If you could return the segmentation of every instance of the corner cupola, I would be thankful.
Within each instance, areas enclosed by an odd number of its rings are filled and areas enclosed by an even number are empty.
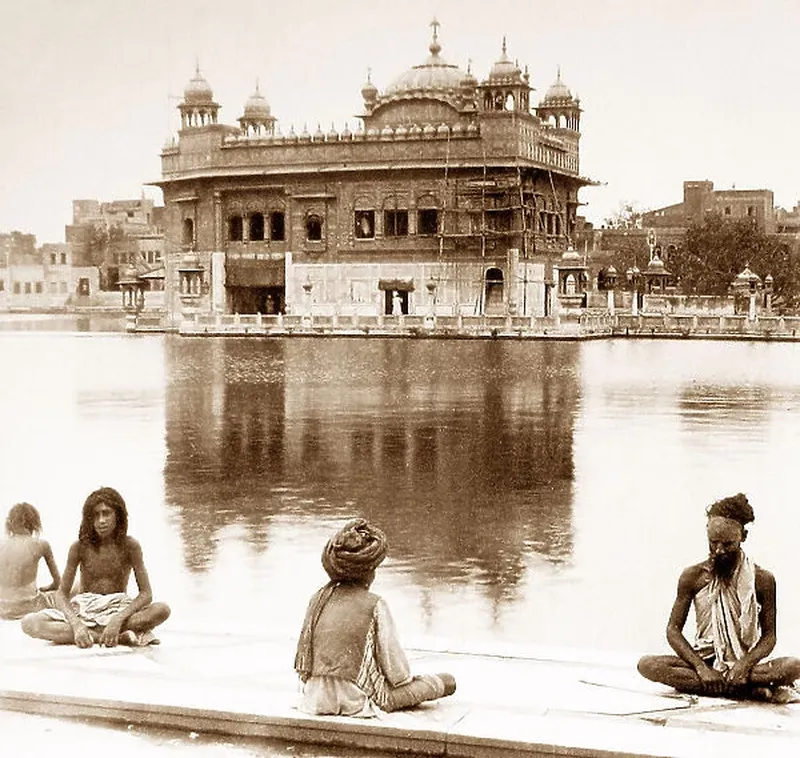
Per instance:
[[[518,64],[508,57],[506,37],[504,36],[502,41],[501,56],[493,65],[487,78],[480,85],[482,110],[486,111],[528,113],[530,109],[529,93],[532,89],[529,84],[529,77],[527,70],[523,73]]]
[[[549,87],[544,97],[537,108],[537,114],[543,122],[556,128],[580,132],[580,115],[581,111],[579,99],[573,96],[570,90],[561,80],[561,71],[559,66],[557,72],[557,78],[555,83]]]
[[[218,123],[219,104],[214,101],[212,88],[201,74],[198,61],[196,65],[195,75],[185,87],[183,100],[178,106],[181,116],[181,129],[196,128]]]

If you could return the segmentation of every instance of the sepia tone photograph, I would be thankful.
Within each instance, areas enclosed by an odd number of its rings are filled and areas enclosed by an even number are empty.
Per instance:
[[[788,0],[561,0],[354,2],[40,0],[0,5],[0,395],[5,413],[0,442],[0,744],[37,756],[59,751],[173,758],[387,758],[391,756],[796,756],[800,747],[800,582],[794,549],[800,526],[793,461],[800,448],[800,193],[797,148],[800,7]]]

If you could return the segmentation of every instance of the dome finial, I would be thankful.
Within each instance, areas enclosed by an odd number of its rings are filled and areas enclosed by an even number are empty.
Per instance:
[[[503,35],[502,42],[502,55],[505,57],[507,54],[507,44],[506,35]]]
[[[441,23],[434,17],[430,24],[432,30],[432,40],[429,49],[432,55],[436,56],[441,50],[441,46],[438,42],[438,30]]]
[[[561,84],[561,67],[559,63],[557,66],[557,83]]]

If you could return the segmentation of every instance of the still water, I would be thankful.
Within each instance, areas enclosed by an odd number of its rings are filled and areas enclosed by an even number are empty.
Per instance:
[[[746,549],[778,578],[779,651],[800,653],[800,577],[796,547],[800,524],[796,485],[800,447],[800,350],[792,344],[655,341],[531,342],[350,339],[237,339],[34,331],[0,333],[0,398],[3,422],[0,437],[0,509],[25,499],[40,508],[46,533],[62,566],[78,525],[82,502],[91,490],[106,483],[119,489],[129,504],[131,533],[142,542],[156,597],[172,604],[174,628],[239,629],[286,641],[288,665],[308,597],[325,579],[318,558],[326,538],[349,517],[361,514],[386,530],[391,550],[373,588],[388,599],[405,644],[496,651],[538,646],[632,652],[659,651],[680,568],[705,556],[703,507],[720,496],[745,491],[757,512]]]

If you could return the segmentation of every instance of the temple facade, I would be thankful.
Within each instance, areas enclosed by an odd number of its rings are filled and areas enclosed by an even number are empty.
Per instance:
[[[369,77],[362,87],[363,109],[358,130],[283,131],[258,86],[234,126],[220,123],[212,89],[198,69],[184,91],[179,135],[162,150],[162,187],[165,207],[165,305],[172,320],[213,313],[397,315],[404,314],[491,314],[550,315],[558,289],[558,266],[574,232],[579,189],[591,183],[579,174],[580,104],[559,76],[535,107],[528,72],[509,57],[504,39],[499,57],[483,80],[444,60],[435,21],[426,59],[400,75],[381,92]]]

